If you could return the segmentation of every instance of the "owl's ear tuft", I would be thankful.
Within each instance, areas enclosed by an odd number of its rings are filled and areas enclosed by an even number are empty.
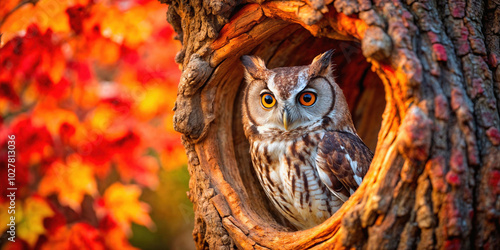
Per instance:
[[[245,69],[245,77],[249,80],[254,79],[258,79],[265,80],[267,75],[267,69],[265,65],[265,62],[260,58],[256,56],[251,56],[245,55],[240,58]]]
[[[333,69],[332,68],[331,58],[333,54],[334,50],[329,50],[319,55],[314,58],[313,61],[309,67],[309,74],[311,77],[322,76],[326,76],[331,74]]]

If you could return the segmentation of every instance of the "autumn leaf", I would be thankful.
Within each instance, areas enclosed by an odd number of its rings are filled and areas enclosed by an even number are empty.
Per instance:
[[[96,39],[90,45],[91,52],[90,50],[90,56],[97,59],[100,63],[108,65],[115,63],[119,59],[120,55],[120,46],[108,38],[100,37]]]
[[[186,164],[187,160],[187,156],[185,153],[184,149],[180,147],[172,147],[169,145],[167,145],[166,148],[170,148],[170,150],[162,150],[160,156],[160,157],[162,164],[163,169],[168,170],[172,170],[177,168],[182,165]]]
[[[10,200],[8,198],[7,200],[1,203],[0,204],[0,231],[2,232],[6,231],[9,226],[7,224],[9,223],[10,217],[9,210],[13,210],[11,209],[9,209],[10,204]]]
[[[77,116],[73,111],[59,108],[55,104],[49,103],[50,104],[44,103],[36,106],[33,112],[32,119],[38,123],[45,124],[47,129],[51,135],[55,137],[59,135],[60,129],[63,124],[67,124],[67,126],[72,126],[75,130],[75,134],[77,128],[81,130],[79,120]]]
[[[166,110],[170,110],[174,107],[169,107],[170,103],[175,97],[174,92],[170,91],[164,87],[157,86],[147,87],[144,93],[139,102],[135,111],[136,113],[136,117],[148,120],[158,116],[160,114]]]
[[[44,33],[48,29],[58,32],[67,32],[70,30],[67,13],[65,13],[68,3],[67,1],[61,1],[41,0],[34,4],[30,4],[24,5],[16,11],[12,13],[5,22],[2,27],[3,32],[7,35],[6,39],[10,39],[12,34],[14,34],[19,31],[24,30],[32,23],[36,23]]]
[[[34,195],[21,202],[17,200],[13,208],[9,208],[9,203],[4,203],[0,205],[0,231],[5,231],[9,222],[10,216],[14,216],[16,224],[16,236],[27,242],[30,247],[34,247],[35,244],[39,236],[46,233],[46,229],[44,228],[43,221],[46,218],[54,215],[53,211],[47,202],[41,197],[37,195]],[[15,211],[16,213],[8,214],[9,210]]]
[[[42,249],[106,249],[129,250],[138,249],[131,246],[122,230],[117,224],[113,222],[111,218],[108,217],[102,220],[98,228],[93,227],[87,223],[81,222],[72,225],[64,226],[57,228],[42,247]]]
[[[38,124],[33,121],[33,119],[26,117],[20,116],[13,122],[13,126],[10,133],[16,135],[16,144],[23,145],[23,150],[18,153],[18,160],[29,162],[31,164],[38,163],[42,157],[48,156],[50,150],[53,146],[53,142],[52,137],[46,127],[42,124]]]
[[[14,104],[15,105],[19,105],[20,103],[20,99],[13,87],[9,82],[5,81],[6,82],[0,82],[0,102],[2,98],[3,99],[8,101]],[[7,107],[7,104],[1,106],[6,107]]]
[[[145,155],[141,156],[135,155],[121,155],[117,160],[117,168],[119,173],[123,180],[127,182],[131,180],[135,181],[143,186],[149,187],[151,189],[155,189],[158,185],[158,174],[159,166],[157,161],[154,157]],[[135,154],[139,154],[138,152]]]
[[[58,199],[62,205],[68,206],[79,213],[80,209],[80,204],[86,194],[93,196],[97,194],[97,187],[92,166],[82,162],[80,157],[76,155],[71,155],[66,159],[66,163],[59,161],[54,162],[49,168],[45,174],[39,186],[39,193],[44,196],[47,196],[51,194],[57,194]]]
[[[18,190],[17,195],[18,199],[24,198],[32,192],[29,189],[29,184],[36,176],[37,172],[31,168],[36,165],[50,164],[53,159],[53,149],[54,147],[52,138],[46,127],[41,124],[37,124],[29,117],[21,115],[12,120],[11,127],[0,126],[0,177],[4,184],[7,180],[8,170],[7,144],[8,135],[15,135],[15,143],[16,147],[15,158],[15,185]],[[7,189],[2,189],[0,192],[2,195],[0,201],[3,201],[8,193]]]
[[[108,214],[101,219],[99,223],[99,228],[103,234],[106,244],[110,249],[125,250],[132,250],[137,248],[131,246],[127,239],[127,237],[125,233],[118,223],[113,218],[113,217]]]
[[[86,6],[80,5],[76,5],[66,9],[66,13],[68,14],[70,27],[77,34],[81,34],[83,31],[83,23],[87,17],[88,18],[90,15],[89,10],[84,7]]]
[[[94,250],[107,249],[104,239],[100,232],[97,229],[86,223],[77,223],[75,224],[58,228],[54,234],[49,237],[47,242],[42,246],[42,249],[90,249]]]
[[[123,231],[130,235],[131,231],[130,226],[132,222],[148,227],[150,230],[154,229],[154,224],[148,214],[150,207],[146,203],[138,201],[141,194],[141,189],[136,185],[124,185],[120,183],[115,183],[108,187],[101,199],[97,200],[96,207],[97,214],[102,218],[106,216],[110,216],[119,224]]]

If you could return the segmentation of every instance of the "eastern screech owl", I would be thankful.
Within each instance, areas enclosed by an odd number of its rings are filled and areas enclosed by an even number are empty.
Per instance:
[[[360,184],[372,160],[373,154],[357,135],[342,91],[336,83],[332,74],[331,57],[333,51],[328,51],[315,58],[311,64],[307,66],[267,69],[263,60],[252,56],[242,56],[242,62],[245,68],[245,77],[247,82],[242,108],[244,131],[250,143],[251,158],[259,180],[269,198],[277,209],[298,229],[306,229],[321,223],[335,213]]]

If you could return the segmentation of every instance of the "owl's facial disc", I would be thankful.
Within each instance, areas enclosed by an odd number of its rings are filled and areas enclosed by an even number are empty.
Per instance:
[[[264,61],[257,57],[247,56],[242,56],[242,62],[245,69],[245,78],[248,85],[245,92],[244,109],[249,123],[253,125],[261,132],[276,131],[286,132],[301,128],[319,125],[320,127],[326,118],[332,119],[336,113],[334,108],[336,98],[334,86],[338,88],[331,73],[331,67],[330,58],[332,53],[330,51],[319,56],[308,66],[277,68],[270,70],[266,68]]]
[[[314,104],[316,103],[317,95],[315,90],[311,88],[307,88],[293,96],[288,100],[283,109],[283,125],[286,131],[298,127],[294,125],[306,123],[311,119],[303,116],[299,106],[302,106],[302,108],[313,108]]]
[[[321,124],[324,118],[332,113],[334,109],[335,96],[334,93],[333,88],[328,79],[322,78],[316,78],[309,81],[305,88],[296,91],[296,94],[291,95],[284,103],[282,112],[283,116],[283,126],[286,131],[290,131],[302,127],[307,127],[316,124]]]

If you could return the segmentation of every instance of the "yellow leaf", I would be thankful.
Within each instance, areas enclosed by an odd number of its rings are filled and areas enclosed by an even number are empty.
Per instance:
[[[15,216],[16,227],[15,232],[17,237],[24,240],[33,248],[39,236],[45,234],[46,230],[43,224],[43,220],[54,215],[54,213],[47,202],[42,198],[38,196],[32,196],[23,201],[17,200],[15,204],[9,208],[9,201],[0,205],[0,231],[4,232],[8,227],[7,223],[10,223],[10,217]],[[8,211],[12,211],[13,209],[15,213],[8,214]],[[7,233],[9,237],[11,236]]]
[[[140,99],[136,110],[135,116],[142,119],[147,120],[154,118],[159,113],[165,110],[169,105],[171,101],[176,99],[176,92],[169,92],[164,88],[160,86],[152,86],[147,88],[143,94]]]
[[[129,9],[123,12],[116,7],[107,9],[99,16],[102,18],[101,27],[102,35],[109,38],[113,41],[119,43],[124,43],[131,48],[135,48],[150,37],[153,30],[151,23],[145,21],[149,12],[140,6]]]
[[[50,28],[55,32],[69,32],[70,28],[67,14],[65,12],[68,6],[68,1],[62,0],[40,0],[36,5],[36,11],[33,16],[34,22],[41,28],[42,32],[49,28]]]
[[[148,204],[139,201],[139,197],[141,194],[141,189],[136,185],[124,185],[120,183],[113,183],[105,192],[103,198],[105,208],[127,234],[131,234],[130,224],[133,222],[148,227],[151,231],[155,226],[148,213],[150,209]],[[96,209],[101,216],[105,215],[107,211]]]
[[[47,196],[51,194],[56,193],[61,204],[66,205],[79,213],[81,207],[80,205],[86,193],[93,196],[97,193],[97,188],[93,168],[89,165],[82,162],[79,156],[75,155],[71,155],[66,160],[66,164],[58,161],[52,164],[40,183],[39,189],[40,195]]]
[[[54,213],[50,207],[44,199],[37,196],[33,196],[25,200],[24,206],[19,209],[20,213],[18,215],[20,218],[19,227],[18,225],[17,232],[19,238],[23,239],[33,248],[39,236],[44,234],[46,230],[43,224],[43,220],[54,215]]]
[[[89,119],[88,121],[91,128],[97,131],[105,131],[111,126],[113,121],[116,116],[116,112],[115,112],[110,108],[100,105],[102,106],[98,106],[88,117]]]
[[[8,212],[13,209],[9,209],[9,201],[6,202],[0,204],[0,232],[4,232],[9,226],[7,225],[10,221],[10,216],[16,216],[13,214],[9,214]]]

